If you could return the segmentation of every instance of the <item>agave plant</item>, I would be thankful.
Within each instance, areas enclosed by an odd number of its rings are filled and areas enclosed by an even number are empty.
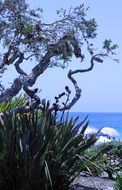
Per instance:
[[[57,119],[56,115],[51,112],[49,108],[49,101],[44,107],[43,111],[39,110],[33,110],[28,113],[14,113],[11,115],[5,114],[1,116],[0,121],[0,189],[11,190],[34,190],[32,189],[41,190],[57,190],[67,189],[75,177],[83,170],[84,166],[87,161],[83,159],[84,155],[84,152],[96,142],[96,136],[94,133],[89,139],[85,139],[84,132],[88,124],[86,117],[81,123],[78,123],[78,118],[74,119],[70,119],[67,117],[63,122],[59,119]]]

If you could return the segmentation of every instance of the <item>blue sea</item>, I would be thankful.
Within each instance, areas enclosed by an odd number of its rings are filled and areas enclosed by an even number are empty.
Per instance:
[[[75,117],[79,116],[79,122],[82,121],[88,114],[89,126],[97,129],[100,129],[104,127],[109,127],[113,128],[118,131],[118,132],[120,135],[119,137],[115,137],[119,140],[119,139],[122,140],[122,113],[98,113],[100,112],[95,113],[91,112],[93,113],[88,113],[84,112],[86,113],[74,112],[69,112],[69,117],[77,118]]]

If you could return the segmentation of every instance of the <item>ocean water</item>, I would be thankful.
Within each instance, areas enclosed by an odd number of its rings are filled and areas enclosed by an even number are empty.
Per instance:
[[[109,127],[113,128],[118,131],[119,135],[120,133],[119,137],[116,137],[117,140],[122,140],[122,113],[98,113],[100,112],[96,113],[87,113],[73,112],[69,112],[69,117],[77,118],[75,117],[79,116],[79,120],[78,120],[79,122],[82,121],[88,114],[89,126],[92,128],[100,129],[104,127]]]

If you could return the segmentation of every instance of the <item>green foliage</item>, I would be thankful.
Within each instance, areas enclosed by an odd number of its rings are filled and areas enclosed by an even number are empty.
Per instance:
[[[26,34],[34,32],[33,31],[33,26],[32,25],[28,25],[24,28],[23,28],[22,32]]]
[[[95,20],[96,19],[92,19],[88,21],[87,20],[85,24],[87,28],[86,29],[87,35],[89,38],[93,38],[96,37],[97,33],[96,35],[97,24]]]
[[[114,190],[122,190],[122,175],[118,175],[116,179],[116,184]]]
[[[64,63],[69,63],[74,54],[77,58],[81,58],[82,61],[86,52],[81,53],[81,49],[83,50],[82,46],[86,44],[88,52],[94,54],[95,52],[94,44],[90,41],[96,37],[97,24],[94,18],[92,19],[87,19],[86,15],[88,8],[85,8],[84,4],[78,6],[74,8],[71,7],[68,11],[62,8],[56,12],[59,18],[54,22],[49,24],[44,22],[42,19],[42,9],[39,8],[35,10],[31,9],[25,0],[18,0],[20,1],[12,0],[0,1],[0,16],[1,20],[0,25],[0,45],[4,47],[4,52],[11,47],[13,51],[15,47],[19,51],[24,53],[25,57],[30,57],[27,59],[33,59],[39,62],[47,52],[52,48],[54,48],[57,56],[53,57],[50,63],[50,66],[59,66],[63,68],[68,65]],[[107,39],[104,44],[103,48],[110,51],[116,49],[117,45],[110,45],[111,41]],[[61,49],[58,46],[61,41],[63,42],[63,46]],[[63,41],[66,36],[70,36],[66,40],[66,42]],[[73,37],[76,40],[72,40],[72,35]],[[7,66],[5,62],[4,67]],[[92,47],[90,46],[92,43]]]
[[[109,52],[112,52],[110,53],[114,54],[113,50],[114,50],[119,47],[118,46],[117,44],[112,44],[112,43],[111,39],[108,40],[106,39],[103,44],[103,49],[106,49],[108,53]]]
[[[96,158],[95,158],[98,152],[98,150],[97,150],[93,147],[89,149],[85,152],[85,155],[84,155],[87,161],[86,167],[84,167],[84,171],[86,171],[90,174],[96,176],[101,176],[101,174],[102,174],[104,170],[103,171],[103,166],[104,162],[108,159],[106,157],[102,157],[100,156]]]
[[[92,135],[88,140],[84,136],[84,131],[89,123],[85,120],[78,125],[78,118],[74,119],[76,120],[66,118],[65,122],[58,121],[48,108],[49,104],[47,102],[43,111],[38,111],[34,110],[27,114],[22,113],[14,114],[12,116],[4,114],[0,120],[0,182],[0,189],[13,190],[32,190],[34,189],[39,190],[39,189],[46,190],[54,190],[67,189],[74,178],[76,176],[82,171],[83,167],[88,162],[83,159],[84,153],[88,148],[96,142],[96,135]],[[81,132],[79,134],[79,128],[82,128]]]
[[[100,176],[103,172],[107,174],[110,179],[116,178],[116,177],[120,172],[122,168],[122,143],[120,142],[111,142],[109,143],[101,144],[93,147],[88,150],[87,150],[86,154],[94,164],[98,166],[99,167],[94,167],[92,166],[94,165],[89,163],[89,170],[90,170],[92,174]]]
[[[0,104],[0,113],[10,111],[13,109],[15,109],[17,107],[23,106],[27,106],[28,102],[25,98],[24,96],[20,95],[16,97],[11,100],[3,102]]]

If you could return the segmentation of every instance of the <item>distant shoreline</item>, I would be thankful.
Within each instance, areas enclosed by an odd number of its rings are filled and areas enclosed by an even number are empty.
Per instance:
[[[89,121],[89,127],[93,128],[98,130],[103,128],[105,127],[109,127],[113,128],[118,131],[118,133],[121,135],[117,137],[115,137],[117,141],[122,141],[122,112],[70,112],[72,111],[68,112],[68,114],[69,118],[73,117],[75,119],[77,117],[79,117],[78,122],[79,122],[83,121],[86,116],[88,116],[87,120]],[[65,112],[64,117],[66,114]],[[60,113],[59,114],[60,116]]]

